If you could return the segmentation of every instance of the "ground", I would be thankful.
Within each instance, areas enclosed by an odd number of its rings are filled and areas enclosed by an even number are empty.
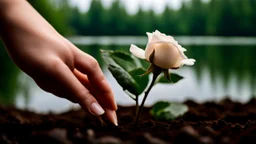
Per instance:
[[[171,121],[156,121],[149,113],[150,108],[145,108],[139,125],[137,126],[133,125],[135,120],[134,115],[135,107],[125,107],[119,106],[117,113],[119,120],[119,126],[114,126],[106,122],[102,125],[98,117],[93,116],[82,110],[73,110],[60,114],[46,114],[44,115],[18,109],[11,107],[0,107],[0,144],[25,144],[32,143],[41,144],[39,143],[46,144],[54,143],[59,144],[64,144],[107,143],[121,143],[125,144],[136,143],[153,143],[157,144],[180,143],[215,143],[219,144],[224,143],[256,143],[256,99],[251,100],[245,104],[236,103],[227,99],[217,103],[209,102],[201,104],[198,104],[192,101],[188,101],[184,102],[189,106],[189,111],[183,116]]]

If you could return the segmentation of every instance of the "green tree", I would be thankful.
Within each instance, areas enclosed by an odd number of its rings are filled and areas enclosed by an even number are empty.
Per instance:
[[[129,18],[129,17],[125,9],[123,5],[122,6],[119,0],[115,0],[112,4],[110,8],[107,12],[106,24],[105,27],[108,27],[108,29],[105,29],[107,35],[127,35],[127,32],[130,32],[127,29],[127,25]],[[113,29],[109,29],[109,26],[110,27],[114,28]]]
[[[232,0],[225,0],[220,2],[219,7],[220,7],[218,11],[216,11],[218,16],[216,24],[217,33],[216,33],[217,35],[228,36],[237,35],[236,33],[238,29],[236,27],[238,26],[236,26],[238,19],[237,21],[234,11],[237,10],[233,8],[234,4],[233,2],[232,4]]]
[[[15,99],[16,93],[19,89],[18,78],[20,72],[18,69],[11,60],[6,51],[3,44],[0,41],[0,81],[1,79],[0,86],[0,103],[3,104],[13,104]]]
[[[85,15],[84,16],[85,22],[86,22],[84,26],[86,27],[85,30],[84,32],[83,30],[83,34],[90,35],[104,35],[105,33],[104,29],[106,29],[105,24],[106,24],[104,20],[104,15],[105,17],[106,12],[102,5],[101,1],[97,0],[92,0],[90,8],[87,14]]]
[[[177,26],[178,32],[176,32],[180,35],[185,35],[189,34],[187,33],[189,30],[188,24],[189,16],[189,10],[186,2],[183,1],[182,4],[181,8],[178,10],[177,15],[177,20],[178,28]]]
[[[178,22],[177,15],[176,11],[173,10],[169,7],[167,5],[163,13],[161,14],[159,18],[160,19],[158,22],[157,20],[159,29],[161,32],[168,33],[173,35],[177,35],[178,33],[178,24],[182,22]]]
[[[237,10],[234,11],[234,16],[235,14],[237,21],[236,26],[237,31],[237,35],[245,35],[249,36],[253,35],[253,29],[255,26],[253,20],[253,12],[255,8],[256,7],[251,7],[254,5],[251,5],[250,0],[239,0],[241,1],[236,1],[235,0],[233,9],[239,8],[239,11]]]
[[[83,17],[84,18],[82,13],[81,13],[77,7],[76,7],[72,9],[71,12],[72,17],[70,17],[69,22],[70,25],[75,33],[76,34],[81,35],[86,34],[84,28],[85,30],[84,26],[85,28],[85,22],[83,21]]]
[[[205,35],[206,27],[206,21],[207,11],[204,3],[200,0],[192,0],[190,4],[189,10],[189,14],[187,26],[189,27],[189,29],[187,33],[190,35]]]
[[[70,34],[71,32],[70,28],[68,24],[68,15],[64,13],[63,14],[63,9],[59,9],[55,7],[54,6],[49,0],[29,0],[30,4],[48,21],[58,32],[64,35]],[[65,11],[69,11],[67,10],[71,7],[67,7],[68,3],[68,1],[67,0],[63,0],[62,2],[61,0],[62,6],[65,6]]]

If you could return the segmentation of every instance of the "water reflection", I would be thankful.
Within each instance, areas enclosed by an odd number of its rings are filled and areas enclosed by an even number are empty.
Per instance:
[[[188,51],[185,53],[190,57],[196,59],[196,64],[192,67],[184,67],[179,71],[192,71],[187,75],[183,75],[187,78],[192,76],[191,73],[193,73],[196,81],[195,85],[204,86],[206,82],[207,85],[212,87],[207,88],[208,92],[204,93],[204,96],[211,97],[215,95],[214,91],[221,85],[222,89],[220,94],[223,96],[227,95],[243,97],[251,96],[255,95],[256,92],[254,88],[256,83],[256,64],[254,64],[254,59],[256,51],[256,45],[254,46],[249,45],[245,46],[225,46],[221,45],[213,46],[214,45],[208,46],[188,46],[184,46]],[[89,53],[98,59],[101,64],[102,62],[99,53],[99,48],[110,49],[116,49],[126,51],[128,52],[128,45],[124,46],[115,46],[101,47],[97,45],[92,46],[78,46],[86,52]],[[195,97],[193,93],[186,94]],[[200,91],[201,89],[195,88],[196,91]],[[185,93],[181,95],[184,97]],[[192,81],[188,82],[192,84]],[[242,93],[243,90],[246,93]],[[196,97],[202,97],[201,95]]]
[[[229,96],[235,100],[244,102],[256,94],[255,88],[256,82],[256,64],[254,64],[254,59],[256,51],[256,45],[186,45],[183,46],[189,50],[185,54],[197,60],[196,64],[192,67],[184,67],[176,72],[184,76],[186,78],[175,85],[157,85],[152,91],[147,101],[148,106],[159,100],[182,101],[188,99],[192,99],[199,102],[211,100],[220,100],[227,96]],[[53,96],[43,91],[36,86],[32,79],[28,78],[25,74],[20,72],[16,66],[12,62],[8,56],[2,44],[0,44],[0,77],[1,81],[0,86],[0,103],[9,104],[14,104],[21,108],[27,108],[39,111],[44,111],[53,110],[57,112],[65,110],[74,105],[67,101]],[[79,48],[95,57],[103,68],[106,76],[115,92],[117,103],[127,105],[133,104],[133,101],[127,96],[123,96],[125,95],[112,76],[104,67],[104,63],[101,59],[99,49],[108,49],[126,51],[128,52],[129,45],[87,45],[85,46],[77,45]]]
[[[221,78],[224,88],[227,88],[230,81],[234,80],[232,76],[235,76],[237,79],[237,91],[243,86],[244,81],[250,84],[250,88],[251,94],[255,94],[254,88],[256,80],[256,68],[254,63],[254,59],[256,50],[256,46],[200,46],[192,46],[190,47],[186,47],[188,50],[188,55],[196,59],[197,61],[196,65],[193,67],[197,74],[197,78],[199,81],[203,81],[200,76],[202,72],[202,67],[206,67],[209,71],[210,76],[212,83],[216,83],[217,78],[215,78],[219,76]]]

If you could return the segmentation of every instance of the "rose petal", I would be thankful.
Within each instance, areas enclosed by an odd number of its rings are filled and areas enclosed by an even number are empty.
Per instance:
[[[130,52],[135,56],[141,59],[145,59],[145,51],[142,49],[132,44],[131,44],[130,48]]]
[[[131,49],[130,51],[136,56],[140,58],[145,59],[146,58],[149,62],[149,57],[152,52],[155,49],[157,51],[163,48],[162,46],[155,46],[158,45],[162,45],[163,43],[167,43],[173,45],[173,47],[171,46],[168,48],[174,48],[179,51],[178,52],[177,57],[172,54],[175,54],[172,52],[167,54],[168,49],[163,53],[161,53],[161,56],[156,56],[158,55],[157,53],[159,52],[156,52],[155,59],[154,63],[158,63],[159,66],[162,65],[162,67],[166,68],[168,67],[169,69],[172,64],[172,67],[176,68],[180,67],[185,64],[186,65],[194,65],[195,61],[194,59],[188,59],[186,55],[183,53],[187,50],[180,45],[178,43],[172,36],[166,35],[157,30],[156,30],[152,33],[147,32],[148,39],[148,43],[146,47],[145,51],[133,45],[131,45]],[[170,61],[169,57],[164,58],[165,55],[171,56],[173,58],[175,57],[175,59],[171,60]],[[132,50],[132,47],[134,46],[136,50]],[[165,60],[169,62],[165,64]],[[132,51],[136,51],[137,52],[132,52]],[[144,56],[143,58],[143,54],[144,52]],[[178,61],[175,60],[177,59]]]
[[[153,49],[155,50],[153,63],[158,66],[164,69],[169,69],[175,66],[176,63],[180,62],[181,56],[180,58],[179,50],[171,43],[166,43],[162,42],[160,43],[153,43],[149,46],[151,47],[155,48]],[[147,60],[149,56],[146,53],[146,55]]]
[[[180,55],[183,59],[187,59],[187,57],[184,53],[184,51],[185,51],[187,50],[183,48],[179,45],[176,45],[176,46],[180,53]]]
[[[157,39],[154,38],[154,42],[160,42],[158,41],[163,42],[167,42],[177,44],[177,43],[172,36],[168,36],[164,34],[157,30],[156,29],[154,33],[153,31],[153,36],[154,34]]]
[[[153,34],[148,32],[146,33],[148,37],[148,43],[150,43],[152,39]]]
[[[184,48],[182,47],[180,48],[182,52],[188,51]]]
[[[159,31],[157,30],[156,30],[152,33],[159,35],[163,34]]]
[[[157,30],[152,34],[155,35],[158,39],[159,41],[164,42],[170,42],[168,37],[164,34],[163,34]]]
[[[153,32],[152,35],[152,37],[150,43],[163,42],[163,40],[162,36],[157,33]]]
[[[175,41],[175,39],[171,36],[167,36],[167,37],[171,43],[172,42],[177,43],[177,41]]]
[[[194,65],[195,61],[195,59],[183,59],[182,61],[181,59],[181,64],[189,65],[191,65],[189,66]]]

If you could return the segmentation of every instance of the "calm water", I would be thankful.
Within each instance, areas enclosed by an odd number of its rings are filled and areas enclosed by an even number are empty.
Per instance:
[[[177,39],[187,50],[186,55],[197,60],[196,64],[192,67],[185,66],[174,72],[186,77],[175,85],[170,84],[168,85],[156,85],[152,90],[146,102],[148,106],[160,100],[176,101],[181,102],[188,99],[194,100],[198,102],[211,101],[218,101],[227,97],[237,101],[244,102],[248,101],[252,96],[256,94],[255,86],[256,84],[256,65],[254,62],[256,51],[256,38],[234,37],[236,38],[212,37],[177,37]],[[129,43],[137,44],[144,48],[147,41],[147,37],[71,37],[70,40],[83,50],[97,58],[101,65],[106,76],[112,87],[116,97],[116,101],[120,104],[125,105],[135,104],[122,90],[110,73],[104,66],[99,53],[99,49],[115,49],[126,51],[129,49]],[[20,86],[12,100],[15,105],[21,108],[27,108],[39,112],[45,112],[50,111],[59,112],[64,111],[72,107],[78,107],[66,100],[55,97],[50,94],[43,91],[27,76],[23,73],[20,72],[17,77],[18,84],[15,88]]]

